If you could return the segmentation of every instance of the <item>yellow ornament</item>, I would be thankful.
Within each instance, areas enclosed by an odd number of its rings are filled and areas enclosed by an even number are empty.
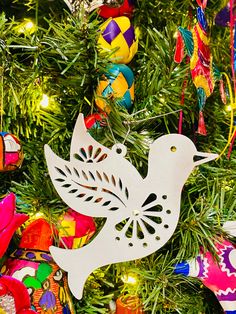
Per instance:
[[[116,63],[126,64],[130,62],[136,53],[138,48],[138,39],[133,26],[132,26],[128,17],[122,16],[121,17],[111,18],[107,20],[102,24],[100,29],[101,33],[98,40],[98,45],[102,53],[110,53],[114,51],[111,55],[111,60]]]

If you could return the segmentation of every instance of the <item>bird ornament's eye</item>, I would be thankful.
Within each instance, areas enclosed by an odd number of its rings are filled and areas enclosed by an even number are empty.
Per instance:
[[[171,146],[170,150],[172,151],[170,152],[176,152],[177,150],[176,146]]]

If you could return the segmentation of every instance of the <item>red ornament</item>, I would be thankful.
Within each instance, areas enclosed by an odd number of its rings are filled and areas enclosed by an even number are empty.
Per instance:
[[[88,116],[84,118],[86,128],[89,129],[90,129],[94,127],[98,127],[107,125],[106,124],[106,118],[107,116],[105,112],[101,112],[103,113],[95,113]]]
[[[130,0],[124,0],[123,4],[117,7],[113,7],[108,5],[104,5],[99,8],[98,13],[101,17],[106,18],[106,19],[112,17],[126,16],[131,17],[132,14],[134,9],[134,1]]]
[[[53,243],[53,237],[52,230],[53,230],[49,223],[45,220],[45,219],[41,218],[36,220],[31,223],[27,227],[22,233],[22,237],[19,246],[21,248],[28,249],[35,249],[45,251],[49,251],[49,245],[50,247]]]
[[[3,313],[29,314],[36,314],[36,312],[31,309],[30,298],[27,290],[25,286],[18,280],[14,278],[9,276],[5,276],[1,275],[0,278],[0,312]]]
[[[123,296],[119,298],[118,298],[116,302],[116,314],[144,314],[144,312],[142,309],[142,307],[140,299],[136,296],[132,296],[126,297],[127,296]]]
[[[2,257],[5,253],[8,247],[10,241],[15,231],[29,218],[28,215],[24,214],[16,213],[15,209],[16,205],[16,197],[14,193],[11,193],[5,197],[0,203],[0,218],[1,216],[0,223],[0,257]]]

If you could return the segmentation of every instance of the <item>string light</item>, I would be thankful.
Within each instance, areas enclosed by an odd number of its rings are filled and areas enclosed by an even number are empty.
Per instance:
[[[137,278],[133,275],[129,274],[125,274],[121,276],[121,280],[126,284],[136,285],[135,284],[137,283]]]
[[[20,33],[26,33],[31,34],[35,32],[36,30],[36,25],[29,19],[24,19],[24,21],[17,27],[17,31]]]
[[[40,106],[44,108],[47,108],[49,105],[50,101],[49,97],[45,94],[44,93],[40,102]]]

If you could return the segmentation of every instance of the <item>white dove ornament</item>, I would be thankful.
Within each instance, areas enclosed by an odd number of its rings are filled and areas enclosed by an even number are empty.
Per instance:
[[[126,147],[120,144],[114,145],[111,150],[103,146],[90,136],[85,126],[83,115],[79,114],[73,134],[70,155],[70,161],[65,161],[53,153],[49,146],[45,145],[45,153],[50,176],[54,186],[63,201],[77,212],[90,216],[107,218],[103,228],[93,241],[81,248],[72,250],[50,247],[50,251],[56,263],[64,270],[68,272],[68,283],[71,291],[76,298],[81,299],[86,278],[96,269],[109,264],[139,259],[153,253],[164,245],[170,238],[174,232],[179,218],[181,191],[186,180],[195,166],[216,158],[217,154],[199,153],[191,140],[182,135],[176,134],[164,135],[153,142],[150,146],[148,166],[148,175],[143,179],[137,170],[125,157]],[[194,156],[198,156],[203,159],[194,162]]]

